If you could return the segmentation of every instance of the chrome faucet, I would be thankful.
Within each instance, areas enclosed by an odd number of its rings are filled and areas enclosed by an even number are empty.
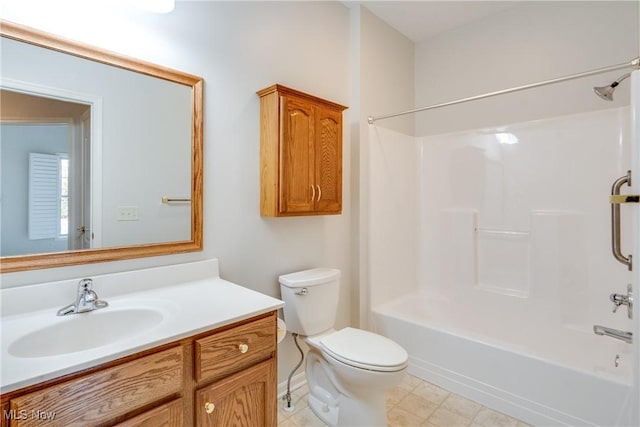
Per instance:
[[[69,314],[74,314],[86,312],[106,307],[108,306],[108,302],[99,299],[95,291],[92,290],[92,279],[86,278],[79,281],[76,298],[75,302],[58,310],[57,315],[62,316]]]
[[[618,339],[630,344],[632,341],[633,336],[632,332],[628,332],[610,328],[599,325],[594,325],[593,330],[595,334],[600,335],[607,336]]]
[[[632,285],[628,283],[627,290],[627,295],[614,293],[610,295],[610,301],[614,303],[614,307],[613,312],[615,313],[621,305],[627,305],[627,310],[628,318],[632,320],[633,306],[633,300]]]

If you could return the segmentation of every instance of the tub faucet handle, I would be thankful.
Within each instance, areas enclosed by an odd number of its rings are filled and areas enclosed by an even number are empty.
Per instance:
[[[628,310],[628,315],[629,319],[632,319],[633,305],[633,298],[632,287],[630,283],[627,287],[627,294],[625,295],[623,294],[613,293],[610,295],[610,299],[614,304],[613,312],[614,314],[621,305],[626,305]]]

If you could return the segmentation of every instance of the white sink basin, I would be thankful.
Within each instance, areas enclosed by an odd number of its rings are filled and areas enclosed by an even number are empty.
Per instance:
[[[46,357],[78,352],[108,345],[121,340],[127,339],[151,329],[161,323],[164,318],[163,312],[152,308],[139,308],[112,309],[108,308],[85,313],[68,315],[61,319],[58,323],[35,330],[17,339],[8,346],[8,353],[14,356],[26,358]]]

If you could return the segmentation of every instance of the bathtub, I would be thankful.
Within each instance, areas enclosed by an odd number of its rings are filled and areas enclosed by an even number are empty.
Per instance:
[[[373,308],[373,326],[377,332],[394,340],[404,347],[410,355],[409,373],[492,408],[534,425],[547,426],[570,425],[597,425],[601,426],[628,425],[632,387],[632,359],[631,346],[618,340],[597,336],[589,329],[563,326],[548,330],[545,312],[538,313],[539,322],[501,321],[504,310],[506,319],[522,319],[524,312],[514,318],[511,312],[522,309],[513,304],[482,312],[483,304],[467,305],[433,297],[421,292],[414,292]]]

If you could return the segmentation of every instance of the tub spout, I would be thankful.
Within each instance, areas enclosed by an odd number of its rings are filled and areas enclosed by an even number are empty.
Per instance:
[[[630,332],[622,331],[606,327],[599,325],[594,325],[593,329],[595,334],[599,335],[603,335],[615,338],[623,341],[627,343],[632,343],[632,338],[633,334]]]

